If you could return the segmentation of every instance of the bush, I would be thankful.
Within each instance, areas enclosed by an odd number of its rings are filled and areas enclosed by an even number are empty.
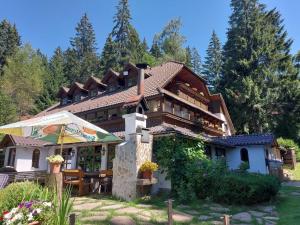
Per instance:
[[[8,211],[17,206],[22,202],[27,201],[29,201],[33,199],[36,200],[47,201],[51,200],[53,195],[47,190],[49,189],[44,188],[37,184],[32,182],[20,182],[18,183],[13,183],[8,186],[0,191],[0,213],[4,211]]]
[[[249,205],[258,203],[268,201],[278,193],[280,186],[279,180],[275,177],[269,175],[255,174],[245,173],[239,174],[241,173],[230,172],[224,176],[217,182],[214,185],[212,193],[212,198],[214,201],[221,202],[229,204],[244,204]]]
[[[289,149],[294,149],[296,154],[297,161],[300,161],[300,147],[291,139],[285,139],[281,137],[277,139],[278,144],[283,147]]]

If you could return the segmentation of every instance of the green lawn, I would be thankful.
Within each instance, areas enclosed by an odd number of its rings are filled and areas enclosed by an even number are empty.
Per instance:
[[[292,175],[294,181],[295,180],[300,181],[300,163],[297,163],[295,170],[285,169],[288,173]]]
[[[281,225],[295,225],[300,224],[300,195],[296,194],[295,196],[295,192],[300,194],[300,188],[296,187],[282,187],[280,194],[280,196],[277,201],[276,207],[278,211],[280,220],[278,224]]]

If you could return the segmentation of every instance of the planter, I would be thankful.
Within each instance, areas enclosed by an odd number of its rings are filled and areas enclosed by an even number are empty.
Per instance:
[[[61,165],[61,163],[50,163],[50,173],[55,174],[56,174],[60,173]]]
[[[29,225],[40,225],[41,223],[37,221],[35,221],[28,224]]]
[[[153,175],[153,172],[151,171],[145,171],[142,173],[143,179],[147,179],[151,180]]]

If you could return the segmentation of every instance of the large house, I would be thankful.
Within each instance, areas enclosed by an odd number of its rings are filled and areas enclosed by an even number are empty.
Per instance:
[[[147,126],[154,137],[165,135],[177,134],[187,138],[204,137],[207,144],[207,154],[212,158],[225,157],[230,169],[237,169],[242,162],[249,162],[249,171],[269,174],[269,161],[281,159],[277,147],[276,139],[270,134],[236,135],[233,123],[223,98],[221,94],[211,94],[207,88],[205,80],[182,63],[171,61],[151,68],[141,64],[135,65],[131,63],[127,64],[122,71],[117,72],[111,69],[100,79],[92,76],[83,84],[76,82],[69,87],[61,87],[58,94],[59,102],[36,116],[41,116],[51,114],[59,111],[66,110],[124,139],[125,124],[122,117],[127,106],[140,101],[140,96],[144,96],[148,110],[146,112],[147,118]],[[72,145],[63,152],[66,159],[66,169],[70,165],[79,165],[85,169],[111,168],[115,145],[110,143],[107,147],[106,160],[101,159],[101,153],[97,149],[95,142],[91,147]],[[15,149],[14,142],[16,137],[11,136],[5,140],[11,148]],[[10,154],[6,154],[6,165],[13,165]],[[67,160],[76,155],[77,161]],[[46,146],[50,143],[43,143],[42,146]],[[2,143],[2,147],[9,146]],[[90,152],[89,157],[86,152]]]

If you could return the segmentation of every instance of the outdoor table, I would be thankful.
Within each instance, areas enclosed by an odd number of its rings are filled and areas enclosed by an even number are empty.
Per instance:
[[[97,188],[100,194],[101,183],[103,183],[104,179],[108,177],[104,174],[100,174],[102,173],[99,171],[97,172],[85,172],[84,175],[85,178],[90,180],[90,181],[93,185],[93,191],[91,192],[95,193],[97,190]]]

